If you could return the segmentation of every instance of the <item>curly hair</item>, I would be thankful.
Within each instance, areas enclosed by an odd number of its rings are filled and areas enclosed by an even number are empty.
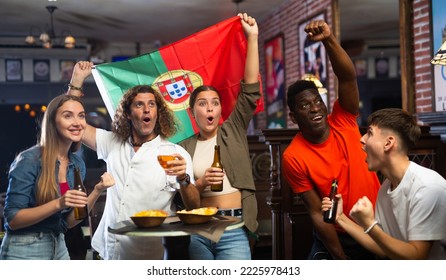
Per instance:
[[[174,135],[177,130],[177,126],[174,115],[172,111],[165,102],[161,94],[148,85],[139,85],[131,88],[125,93],[120,102],[116,111],[112,125],[112,132],[123,142],[127,141],[131,137],[132,129],[132,124],[130,119],[129,121],[130,111],[130,107],[137,94],[142,93],[150,93],[154,95],[157,108],[157,122],[155,126],[154,131],[157,135],[161,135],[162,137],[167,138]]]
[[[299,80],[294,83],[288,87],[287,94],[287,104],[289,108],[290,111],[294,111],[296,105],[296,101],[295,97],[300,93],[306,90],[313,90],[317,93],[318,93],[318,89],[316,85],[313,81],[303,80]]]

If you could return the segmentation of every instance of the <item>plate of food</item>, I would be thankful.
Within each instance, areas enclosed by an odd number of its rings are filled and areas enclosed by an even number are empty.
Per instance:
[[[214,217],[218,210],[216,207],[201,207],[203,208],[199,208],[190,210],[185,210],[177,211],[176,213],[180,220],[185,224],[200,224],[208,222]]]
[[[133,222],[136,226],[144,228],[155,227],[160,226],[164,221],[168,215],[168,212],[163,210],[144,210],[134,214],[134,215],[130,217]]]

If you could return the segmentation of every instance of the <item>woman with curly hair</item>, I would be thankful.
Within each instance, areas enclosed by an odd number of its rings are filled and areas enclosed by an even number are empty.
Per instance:
[[[173,199],[176,192],[160,191],[166,183],[166,174],[177,177],[176,185],[182,196],[187,208],[197,208],[199,204],[199,197],[198,192],[194,186],[191,156],[181,147],[176,145],[175,160],[169,161],[169,167],[165,171],[157,161],[157,149],[161,144],[171,143],[166,139],[175,133],[176,129],[174,116],[161,95],[150,86],[146,85],[138,85],[127,90],[120,102],[114,116],[111,132],[87,126],[82,142],[96,151],[99,159],[103,159],[107,165],[107,169],[115,178],[116,182],[115,186],[107,190],[106,203],[102,218],[92,240],[92,246],[103,259],[163,259],[164,251],[161,238],[132,237],[110,234],[107,229],[112,224],[126,220],[135,213],[148,209],[163,209],[172,214],[175,210]],[[85,79],[91,74],[92,62],[80,61],[75,66],[68,94],[82,96],[81,88]]]

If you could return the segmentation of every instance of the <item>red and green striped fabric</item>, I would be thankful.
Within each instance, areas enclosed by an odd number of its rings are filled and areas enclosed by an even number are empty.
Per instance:
[[[136,85],[147,84],[154,86],[162,94],[169,105],[173,110],[180,123],[178,133],[169,140],[176,143],[196,133],[195,121],[190,118],[188,107],[189,96],[193,89],[203,84],[212,85],[219,90],[222,101],[222,114],[223,120],[227,118],[232,110],[239,92],[240,82],[243,78],[246,50],[246,40],[239,17],[233,17],[210,27],[174,43],[163,47],[153,52],[122,61],[97,65],[93,71],[93,75],[109,114],[113,117],[116,108],[122,96],[127,89]],[[257,112],[263,110],[263,99],[258,104]]]

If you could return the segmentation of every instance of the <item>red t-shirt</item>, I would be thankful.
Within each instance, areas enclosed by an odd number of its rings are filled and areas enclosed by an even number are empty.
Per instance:
[[[69,184],[66,182],[60,182],[59,184],[61,197],[62,196],[66,193],[64,192],[66,192],[70,189]]]
[[[365,161],[366,154],[361,148],[359,128],[356,121],[356,116],[344,110],[336,100],[333,111],[328,117],[328,122],[331,129],[328,139],[323,144],[314,144],[309,142],[299,133],[295,136],[290,144],[283,153],[282,164],[282,175],[295,193],[301,193],[310,190],[314,188],[319,194],[321,198],[329,195],[333,179],[338,179],[338,193],[342,194],[344,205],[343,209],[345,214],[347,214],[360,197],[367,196],[374,205],[380,184],[375,173],[368,171],[367,165]]]

